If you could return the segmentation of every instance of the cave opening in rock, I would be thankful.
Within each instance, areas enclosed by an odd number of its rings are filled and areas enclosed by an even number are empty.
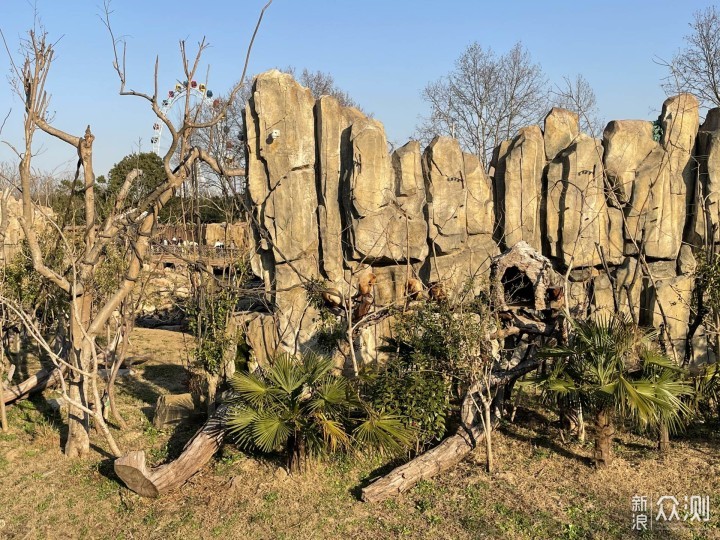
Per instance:
[[[508,306],[513,305],[527,306],[534,307],[535,303],[535,294],[533,284],[524,272],[515,267],[509,267],[505,272],[501,280],[504,290],[505,301]]]

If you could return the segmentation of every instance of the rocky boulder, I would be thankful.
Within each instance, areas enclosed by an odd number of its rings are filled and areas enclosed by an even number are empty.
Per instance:
[[[547,237],[551,256],[561,260],[565,266],[580,267],[600,265],[604,263],[613,265],[622,262],[622,228],[614,227],[610,219],[605,193],[602,159],[603,149],[599,141],[582,134],[549,164],[547,172],[547,196],[546,209]],[[597,247],[602,245],[602,253]]]
[[[653,138],[653,127],[651,122],[638,120],[622,120],[620,121],[611,121],[604,130],[603,137],[605,172],[610,183],[614,188],[614,200],[612,197],[610,202],[616,202],[622,205],[626,204],[630,199],[637,169],[644,160],[657,145]]]
[[[577,114],[565,109],[554,107],[545,118],[544,123],[544,131],[543,135],[546,160],[551,161],[563,150],[569,146],[579,134],[579,118]]]
[[[467,192],[463,154],[457,141],[448,137],[435,137],[424,153],[423,159],[428,205],[429,238],[434,247],[433,254],[447,254],[462,250],[467,239],[467,221],[466,202]]]
[[[525,241],[537,250],[541,249],[540,209],[542,190],[542,178],[545,161],[545,154],[543,136],[539,126],[531,126],[520,130],[505,155],[500,157],[495,175],[496,193],[501,199],[496,200],[496,209],[501,215],[497,219],[501,226],[505,245],[511,247],[521,241]]]

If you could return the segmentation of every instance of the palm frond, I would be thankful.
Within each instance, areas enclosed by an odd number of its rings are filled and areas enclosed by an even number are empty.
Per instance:
[[[256,410],[250,407],[243,405],[239,405],[233,407],[229,410],[227,424],[230,437],[234,439],[239,446],[245,449],[252,449],[255,445],[252,426],[254,422],[258,419],[258,414]]]
[[[324,441],[329,450],[333,452],[340,448],[345,448],[349,447],[351,440],[342,423],[328,418],[324,414],[319,414],[316,418],[322,432]]]
[[[714,363],[704,367],[700,374],[694,378],[696,392],[700,397],[717,399],[720,394],[720,364]]]
[[[331,357],[315,354],[317,353],[309,352],[302,357],[303,369],[307,377],[307,380],[312,384],[322,378],[332,370],[334,366],[334,363]]]
[[[626,316],[615,314],[574,322],[569,346],[551,348],[543,352],[543,356],[559,357],[549,375],[544,378],[538,378],[538,386],[546,392],[561,396],[574,395],[595,410],[600,410],[610,407],[644,425],[651,424],[679,425],[689,409],[683,398],[692,394],[692,389],[683,380],[687,374],[652,345],[653,332],[641,329]]]
[[[548,358],[553,358],[557,357],[562,358],[573,356],[577,354],[577,350],[571,347],[555,346],[557,347],[547,347],[542,349],[538,352],[538,356]]]
[[[685,372],[685,370],[676,364],[667,356],[652,348],[647,346],[643,346],[640,352],[640,356],[644,369],[660,368],[664,370],[669,370],[680,374]]]
[[[345,379],[330,377],[324,377],[319,383],[314,392],[313,397],[309,405],[310,411],[323,411],[330,413],[343,409],[347,409],[348,407],[353,405],[348,398],[348,384]]]
[[[630,380],[623,376],[620,376],[616,388],[617,404],[622,414],[635,419],[639,424],[644,425],[652,424],[657,425],[659,418],[657,407],[658,403],[655,397],[655,393],[652,382],[644,380]]]
[[[277,394],[277,390],[260,377],[254,373],[248,373],[236,373],[230,381],[230,385],[237,395],[240,400],[246,402],[255,407],[265,407]]]
[[[267,371],[267,377],[276,387],[287,395],[291,395],[295,392],[301,389],[307,378],[307,374],[304,372],[302,364],[290,354],[285,353],[277,356],[273,361],[271,366]]]
[[[282,416],[276,413],[259,413],[251,425],[253,441],[256,446],[261,450],[265,452],[269,452],[280,448],[286,443],[291,432],[292,428]]]
[[[394,452],[402,450],[409,447],[413,442],[415,432],[404,424],[401,418],[396,416],[383,413],[371,413],[368,418],[359,424],[354,430],[353,435],[358,442],[384,451]]]

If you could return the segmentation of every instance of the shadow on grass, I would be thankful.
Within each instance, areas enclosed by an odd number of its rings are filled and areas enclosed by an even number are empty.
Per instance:
[[[536,411],[522,408],[517,411],[515,423],[502,423],[499,429],[505,435],[516,440],[524,442],[529,442],[535,446],[545,448],[559,455],[579,462],[589,466],[593,466],[593,460],[589,457],[576,454],[555,441],[555,434],[551,433],[548,428],[553,425],[558,424],[542,414]],[[536,434],[524,434],[520,432],[520,426],[529,429],[534,430]]]
[[[174,394],[186,392],[187,371],[182,365],[150,365],[139,369],[137,374],[119,379],[117,385],[126,394],[150,405],[141,409],[151,422],[154,413],[155,405],[163,390]]]
[[[167,443],[167,457],[165,463],[178,458],[185,446],[195,434],[204,424],[206,418],[204,414],[199,414],[190,418],[184,419],[176,425]]]
[[[97,470],[99,474],[112,481],[120,486],[125,487],[125,485],[119,478],[115,473],[114,468],[114,462],[115,458],[98,448],[93,448],[97,451],[102,454],[105,459],[103,459],[98,463]]]
[[[694,421],[688,426],[686,430],[677,434],[671,435],[671,440],[674,439],[679,441],[696,442],[711,443],[716,447],[720,445],[720,419],[716,417],[702,421]]]
[[[115,457],[104,449],[97,445],[91,442],[90,447],[91,449],[104,458],[112,463],[114,461]]]
[[[43,422],[59,433],[60,437],[60,449],[63,449],[67,441],[69,429],[67,423],[62,420],[60,411],[52,408],[49,404],[47,400],[42,394],[38,393],[30,396],[25,402],[26,406],[30,404],[41,417]],[[32,421],[26,411],[26,421]],[[22,402],[18,402],[16,405],[22,407]]]
[[[146,366],[143,371],[143,378],[162,388],[166,389],[171,393],[182,393],[186,391],[186,386],[188,375],[186,368],[184,366],[175,364],[152,364]]]

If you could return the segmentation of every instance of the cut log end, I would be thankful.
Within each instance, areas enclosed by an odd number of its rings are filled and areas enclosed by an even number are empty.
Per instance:
[[[176,460],[154,468],[147,468],[145,451],[133,451],[115,460],[114,469],[119,478],[132,490],[141,495],[149,497],[157,497],[182,485],[192,476],[205,466],[222,444],[225,434],[225,429],[222,421],[227,407],[222,406],[218,410],[193,437],[185,446],[182,453]]]
[[[133,491],[143,496],[155,498],[159,496],[160,492],[154,483],[146,466],[146,457],[144,451],[133,451],[120,458],[116,459],[114,465],[115,474]]]

